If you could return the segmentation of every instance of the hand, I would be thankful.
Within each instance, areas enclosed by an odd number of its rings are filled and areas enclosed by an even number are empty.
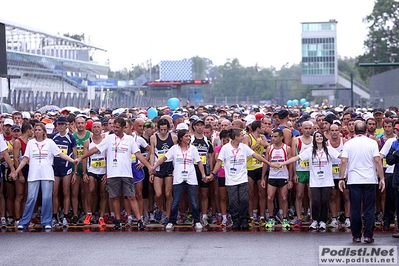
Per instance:
[[[261,186],[264,190],[266,187],[266,180],[262,178],[261,182]]]
[[[155,167],[152,166],[149,168],[148,169],[150,175],[154,175],[156,171]]]
[[[290,179],[288,182],[288,187],[287,187],[289,190],[293,188],[293,183]]]
[[[298,182],[298,177],[296,173],[294,176],[294,183],[298,183],[299,181]]]
[[[90,182],[89,181],[89,177],[87,173],[86,172],[83,176],[83,181],[86,183]]]
[[[107,182],[107,175],[103,175],[103,177],[101,179],[101,184],[106,184]]]
[[[144,164],[143,163],[139,163],[136,165],[136,169],[143,169],[144,168]]]
[[[205,184],[206,183],[209,181],[206,176],[202,178],[202,180]]]
[[[283,166],[282,165],[282,164],[277,162],[275,163],[271,163],[271,168],[276,168],[277,169]]]
[[[385,181],[383,177],[381,180],[380,178],[379,184],[379,188],[381,191],[382,193],[385,189]]]
[[[77,164],[79,164],[82,160],[82,158],[80,157],[78,158],[76,158],[74,163]]]
[[[208,177],[207,175],[207,179],[210,181],[214,180],[214,176],[213,175],[209,175]]]
[[[74,172],[71,179],[71,183],[72,185],[75,184],[76,180],[76,175]]]
[[[343,192],[346,186],[345,185],[345,181],[344,180],[340,180],[338,184],[340,191]]]
[[[14,171],[12,172],[11,172],[9,176],[14,180],[16,180],[17,173],[16,175],[15,171]]]
[[[150,175],[149,181],[152,183],[154,182],[154,176],[155,175],[151,174]]]

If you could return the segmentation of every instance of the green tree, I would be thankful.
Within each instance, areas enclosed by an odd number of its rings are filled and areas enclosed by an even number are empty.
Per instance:
[[[358,63],[392,62],[398,58],[396,56],[399,51],[399,2],[394,0],[376,0],[372,13],[364,18],[364,22],[369,25],[368,28],[368,34],[364,44],[366,51],[364,54],[357,57]],[[393,69],[393,67],[382,67],[359,67],[360,76],[363,81],[367,81],[370,76]]]

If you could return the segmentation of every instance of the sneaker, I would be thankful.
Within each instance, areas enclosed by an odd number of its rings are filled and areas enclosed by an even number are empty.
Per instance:
[[[143,221],[141,219],[137,221],[137,224],[138,230],[144,230],[145,228]]]
[[[106,224],[103,217],[100,217],[98,221],[98,222],[101,228],[102,227],[106,227]]]
[[[382,212],[378,212],[380,213],[376,213],[375,218],[375,224],[377,225],[381,225],[383,220],[383,216]]]
[[[187,221],[188,223],[192,223],[193,222],[193,218],[192,214],[188,214],[187,217]]]
[[[143,221],[144,225],[149,224],[149,223],[150,219],[149,221],[149,216],[146,212],[143,216]]]
[[[326,223],[322,221],[320,221],[319,225],[319,229],[322,230],[326,230]]]
[[[44,229],[45,227],[45,230],[49,230],[52,229],[52,226],[48,224],[49,225],[45,225]]]
[[[168,223],[165,228],[167,230],[173,230],[174,229],[174,225],[172,223]]]
[[[294,228],[301,228],[302,224],[302,220],[301,219],[297,219],[294,223]]]
[[[346,228],[350,228],[351,227],[351,223],[349,218],[347,218],[346,217],[345,222],[344,224]]]
[[[227,226],[228,222],[228,221],[227,217],[223,219],[221,225],[222,226]]]
[[[262,217],[259,221],[259,226],[261,227],[265,227],[266,223],[266,220],[263,218]]]
[[[313,230],[317,230],[318,229],[318,225],[317,221],[313,221],[309,227],[309,229]]]
[[[331,222],[328,226],[330,228],[338,228],[339,227],[339,223],[337,219],[335,218],[333,218]]]
[[[83,223],[86,225],[90,225],[91,223],[92,214],[91,213],[87,213]]]
[[[120,220],[116,220],[115,222],[114,229],[117,230],[121,230],[122,228],[122,224]]]
[[[216,224],[219,225],[221,225],[223,221],[223,217],[221,213],[218,213],[217,216]],[[227,219],[226,220],[227,222]]]
[[[282,227],[285,229],[289,229],[290,227],[290,225],[287,219],[283,219],[282,223]]]
[[[69,225],[69,224],[66,218],[63,218],[62,226],[63,228],[67,228]]]
[[[150,222],[154,222],[155,220],[154,214],[151,212],[149,216],[149,220]]]
[[[52,227],[55,227],[59,225],[59,223],[57,219],[53,217],[52,220]]]
[[[207,217],[205,217],[201,219],[202,226],[207,226],[209,224],[208,221]]]
[[[14,219],[12,217],[8,217],[7,220],[7,226],[14,226]]]
[[[2,228],[6,228],[7,226],[6,218],[5,217],[1,217],[1,226]]]
[[[161,223],[162,217],[162,212],[161,211],[157,211],[155,215],[155,221],[159,223],[160,221]]]
[[[203,227],[201,223],[200,222],[196,222],[198,223],[195,223],[195,229],[198,230],[202,230]]]
[[[24,230],[24,226],[22,225],[18,225],[17,228],[17,230]]]
[[[127,219],[126,223],[125,221],[126,225],[130,226],[133,225],[133,218],[130,214],[127,218]]]
[[[163,225],[166,226],[169,222],[169,218],[167,217],[166,216],[163,222]]]
[[[178,218],[176,222],[176,224],[183,224],[185,219],[185,217],[184,213],[180,213],[178,216]]]
[[[251,227],[254,227],[255,226],[255,222],[254,218],[251,217],[249,223],[247,224]]]
[[[116,220],[114,216],[110,216],[107,221],[107,224],[115,224]]]
[[[272,229],[273,228],[275,224],[275,221],[272,217],[270,220],[269,218],[265,226],[267,229]]]
[[[73,215],[72,220],[71,218],[71,222],[73,225],[77,225],[79,220],[79,219],[78,215]]]

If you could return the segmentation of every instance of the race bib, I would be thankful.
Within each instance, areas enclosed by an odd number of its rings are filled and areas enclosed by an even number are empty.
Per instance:
[[[95,158],[97,159],[92,159],[91,164],[92,167],[96,168],[100,168],[105,167],[105,158]]]
[[[68,150],[68,146],[64,145],[58,145],[58,146],[62,153],[67,155]]]
[[[77,156],[79,157],[83,156],[83,148],[79,148],[78,150],[77,148]]]
[[[333,164],[332,167],[332,173],[335,174],[339,174],[339,167],[340,169],[339,165],[335,164]]]
[[[300,161],[300,164],[301,168],[305,169],[309,168],[309,160],[304,160],[306,161]]]
[[[203,164],[206,164],[207,158],[206,160],[206,156],[200,156],[200,158]]]
[[[382,163],[383,161],[383,167],[387,167],[386,157],[385,159],[384,157]]]
[[[136,155],[135,154],[131,154],[131,158],[132,162],[136,162]]]

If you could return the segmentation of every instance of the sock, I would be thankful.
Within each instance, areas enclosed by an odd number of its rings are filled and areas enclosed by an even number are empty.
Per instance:
[[[223,215],[222,214],[223,220],[227,219],[227,215]]]
[[[204,213],[202,216],[202,219],[206,219],[207,217],[206,213],[205,215]]]
[[[91,212],[87,212],[88,215],[92,215],[92,213]]]
[[[115,217],[115,213],[113,212],[111,212],[111,216],[114,217]]]
[[[260,220],[265,219],[264,216],[260,216]]]

